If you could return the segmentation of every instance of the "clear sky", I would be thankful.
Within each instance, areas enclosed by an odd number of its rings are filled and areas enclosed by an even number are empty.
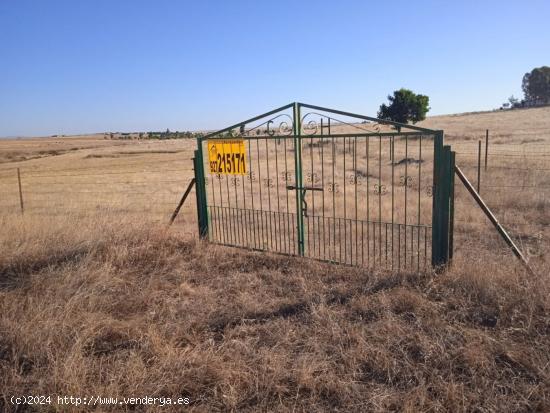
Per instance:
[[[299,101],[372,115],[393,90],[404,87],[430,96],[431,115],[497,108],[512,94],[521,97],[521,77],[536,66],[550,65],[550,0],[402,1],[244,1],[34,0],[0,0],[0,136],[60,134],[72,134],[85,132],[212,129],[225,126],[293,101]]]

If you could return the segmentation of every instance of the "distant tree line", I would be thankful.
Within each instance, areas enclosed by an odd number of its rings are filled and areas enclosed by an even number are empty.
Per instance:
[[[550,67],[546,66],[543,66],[538,68],[534,68],[532,71],[525,74],[522,79],[522,88],[524,95],[524,99],[520,100],[512,95],[507,102],[502,105],[500,109],[532,107],[550,105]]]
[[[134,133],[109,132],[105,134],[105,138],[109,137],[111,139],[123,140],[144,139],[155,139],[159,140],[172,139],[195,139],[204,135],[202,133],[186,131],[181,132],[179,131],[171,131],[167,128],[166,131],[154,131]]]
[[[143,133],[140,133],[140,139],[161,139],[159,140],[168,139],[193,139],[204,135],[201,133],[186,131],[182,132],[178,131],[171,131],[167,129],[163,132],[156,132],[152,131],[148,132],[142,137]]]

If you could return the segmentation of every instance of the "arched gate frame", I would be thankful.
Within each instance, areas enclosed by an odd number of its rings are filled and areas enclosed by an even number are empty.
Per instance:
[[[200,235],[212,242],[225,245],[306,257],[343,264],[401,270],[421,270],[431,265],[437,268],[447,265],[453,256],[454,154],[443,142],[443,132],[301,103],[292,103],[199,138],[194,160],[199,230]]]

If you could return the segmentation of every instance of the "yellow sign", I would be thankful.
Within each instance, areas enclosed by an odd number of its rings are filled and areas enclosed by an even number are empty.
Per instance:
[[[246,157],[244,140],[234,139],[230,139],[228,140],[208,140],[207,143],[209,157],[210,173],[215,174],[245,175],[246,171]]]

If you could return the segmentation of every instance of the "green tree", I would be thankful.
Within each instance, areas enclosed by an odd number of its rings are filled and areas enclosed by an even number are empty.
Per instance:
[[[393,96],[388,95],[389,105],[382,104],[378,112],[378,117],[384,119],[402,123],[407,123],[411,121],[414,123],[425,119],[426,114],[429,110],[429,97],[421,94],[416,94],[410,90],[402,88],[393,92]]]
[[[522,87],[526,100],[541,100],[546,103],[550,103],[550,67],[545,66],[534,69],[530,72],[524,75],[522,83]]]
[[[513,95],[508,98],[508,102],[509,102],[511,107],[515,107],[519,105],[520,103],[519,99],[514,97]]]

